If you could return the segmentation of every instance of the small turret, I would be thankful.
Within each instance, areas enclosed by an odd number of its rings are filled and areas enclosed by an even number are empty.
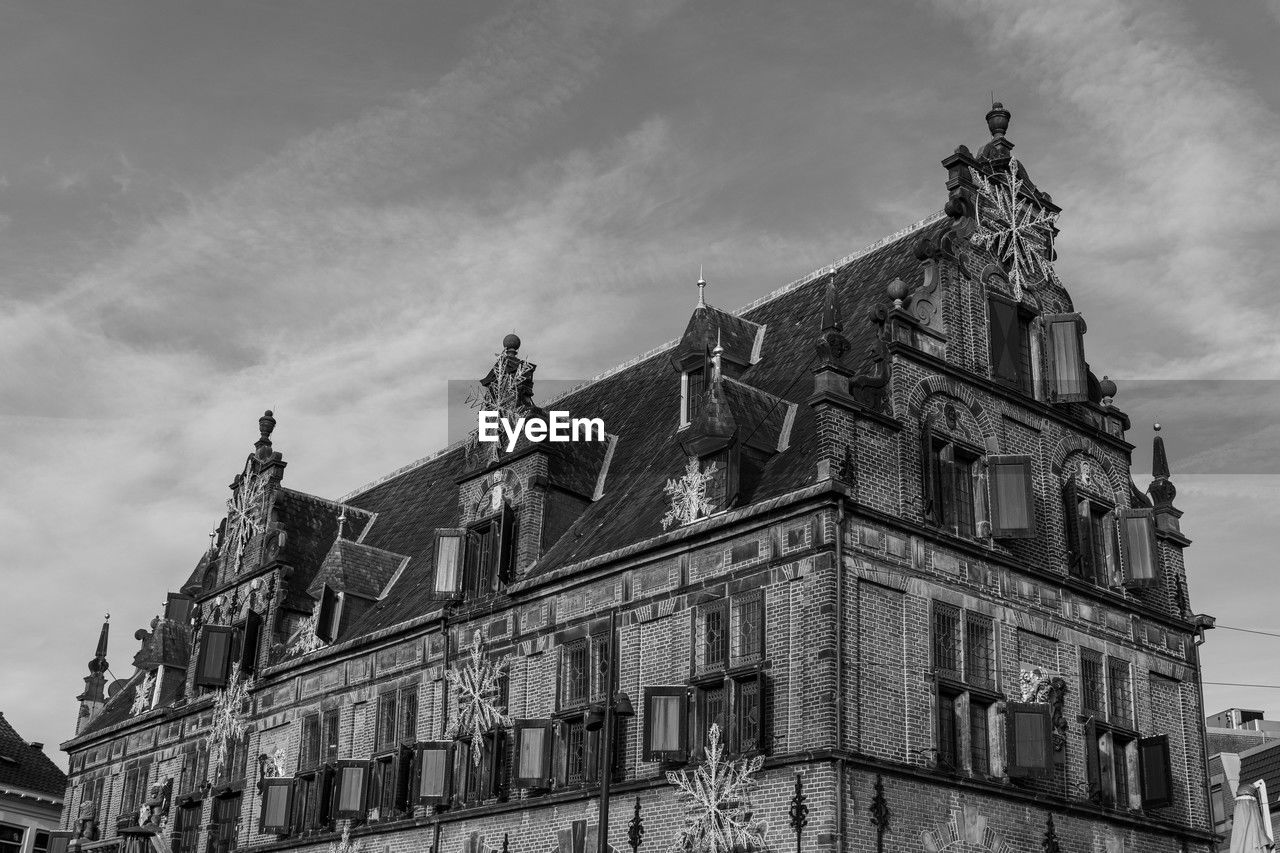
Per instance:
[[[1153,440],[1152,482],[1147,490],[1153,504],[1156,523],[1159,529],[1180,532],[1179,518],[1183,514],[1172,505],[1177,492],[1170,478],[1169,466],[1163,437],[1160,433],[1161,425],[1157,423],[1152,426],[1156,433]]]
[[[76,727],[77,735],[101,712],[107,701],[105,690],[106,684],[106,673],[110,667],[106,658],[109,632],[109,613],[104,620],[93,659],[88,662],[89,673],[84,679],[85,689],[77,698],[80,704]]]

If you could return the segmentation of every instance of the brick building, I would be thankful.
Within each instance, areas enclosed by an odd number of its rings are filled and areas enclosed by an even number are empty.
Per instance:
[[[645,828],[641,850],[675,844],[690,812],[662,771],[702,766],[714,731],[734,769],[754,774],[755,785],[717,813],[777,851],[795,846],[787,815],[799,778],[809,809],[803,850],[1200,852],[1211,848],[1196,639],[1203,634],[1188,605],[1179,516],[1160,438],[1148,492],[1131,482],[1127,418],[1113,403],[1116,386],[1085,363],[1084,322],[1052,268],[1055,206],[1012,155],[1005,109],[988,112],[989,142],[945,158],[945,210],[730,314],[699,299],[681,337],[553,401],[538,400],[519,338],[509,335],[476,397],[507,414],[557,411],[604,420],[607,441],[560,444],[523,440],[509,453],[470,440],[408,465],[336,501],[289,489],[267,412],[211,547],[140,640],[133,676],[109,697],[90,683],[70,752],[67,834],[80,849],[270,850],[539,851],[590,848],[606,786],[612,803],[608,840],[622,850],[637,808]]]

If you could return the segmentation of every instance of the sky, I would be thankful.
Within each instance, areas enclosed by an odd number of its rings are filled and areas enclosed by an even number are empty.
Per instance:
[[[1280,234],[1280,63],[1274,62],[1280,0],[1203,4],[1187,0],[882,2],[578,2],[262,1],[222,2],[11,0],[0,7],[0,584],[9,607],[0,619],[0,709],[27,739],[54,745],[73,735],[76,701],[104,614],[110,612],[112,674],[128,677],[135,639],[197,562],[268,408],[290,487],[335,498],[446,444],[446,383],[482,376],[506,332],[518,330],[541,378],[589,377],[679,335],[694,303],[700,267],[711,303],[733,309],[940,209],[947,199],[942,157],[988,138],[983,118],[993,94],[1013,112],[1009,136],[1035,181],[1062,207],[1057,268],[1087,321],[1087,359],[1120,386],[1115,403],[1132,416],[1136,472],[1149,471],[1151,422],[1163,423],[1186,533],[1192,606],[1229,626],[1277,632],[1273,539],[1280,526],[1280,338],[1274,327],[1280,303],[1272,251]],[[1203,648],[1206,681],[1280,685],[1280,638],[1217,629]],[[1206,710],[1253,706],[1280,720],[1280,690],[1206,685]]]

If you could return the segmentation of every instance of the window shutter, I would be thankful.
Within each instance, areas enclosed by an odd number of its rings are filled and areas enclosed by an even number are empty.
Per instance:
[[[454,745],[444,742],[432,742],[417,744],[418,783],[417,788],[417,803],[432,806],[446,803],[451,795],[452,764],[454,752]]]
[[[336,772],[336,807],[333,815],[338,819],[361,819],[365,818],[368,782],[370,771],[370,762],[366,760],[338,760]]]
[[[319,611],[314,632],[317,637],[326,642],[333,642],[336,634],[336,618],[339,601],[337,592],[326,584],[323,588],[319,605]]]
[[[1101,757],[1099,753],[1099,740],[1095,720],[1091,716],[1084,725],[1084,744],[1086,763],[1086,776],[1088,797],[1091,801],[1100,802],[1102,795],[1101,764]]]
[[[191,609],[194,599],[190,596],[174,593],[168,593],[165,610],[165,618],[174,621],[185,624],[190,621]]]
[[[495,592],[499,584],[507,584],[514,578],[515,562],[515,535],[516,519],[514,509],[504,501],[499,517],[494,523],[498,525],[498,530],[494,552],[495,568],[493,575]]]
[[[1147,810],[1169,806],[1172,802],[1172,778],[1168,739],[1167,734],[1139,739],[1140,774],[1142,789],[1142,809]]]
[[[1016,384],[1019,379],[1018,360],[1019,362],[1020,336],[1017,307],[1014,303],[998,298],[990,298],[989,305],[990,352],[992,376],[999,380]]]
[[[228,679],[234,632],[232,628],[223,626],[205,626],[202,630],[200,648],[194,683],[198,686],[225,687]]]
[[[332,765],[326,765],[317,770],[317,803],[315,809],[315,819],[312,828],[322,828],[327,826],[331,820],[334,796],[335,792],[336,770]]]
[[[505,729],[496,729],[485,733],[482,739],[484,775],[481,780],[481,798],[503,798],[504,793],[506,745],[507,743]]]
[[[1078,577],[1082,576],[1088,547],[1084,536],[1085,532],[1079,518],[1079,497],[1075,478],[1071,476],[1063,485],[1063,510],[1068,558],[1068,568],[1071,575]]]
[[[552,758],[551,778],[555,785],[564,786],[568,781],[568,724],[563,721],[556,721],[553,726],[553,735]]]
[[[55,831],[50,834],[50,841],[47,853],[67,853],[71,839],[75,837],[75,833],[71,831]]]
[[[397,770],[394,809],[403,812],[411,812],[413,805],[410,794],[414,765],[414,750],[410,747],[401,746],[397,753]]]
[[[435,594],[456,596],[462,593],[462,570],[465,547],[466,531],[460,528],[437,529],[434,552]]]
[[[921,432],[922,505],[922,514],[925,521],[932,522],[938,522],[937,501],[937,489],[936,474],[933,453],[933,443],[934,437],[930,430],[922,423]]]
[[[1118,525],[1119,554],[1124,586],[1128,588],[1150,587],[1157,584],[1159,567],[1154,531],[1153,511],[1148,508],[1138,509],[1116,509],[1115,514]]]
[[[553,734],[553,724],[548,720],[517,720],[515,726],[515,755],[513,776],[518,787],[538,790],[548,788],[551,776],[550,769]]]
[[[686,688],[682,686],[662,686],[644,688],[644,709],[645,713],[644,728],[643,757],[644,761],[653,761],[679,763],[685,761],[688,751],[688,739],[686,705]]]
[[[292,807],[293,779],[263,779],[261,789],[262,799],[259,826],[259,831],[264,834],[288,835],[290,831],[290,818]]]
[[[1047,704],[1006,702],[1007,774],[1012,778],[1045,777],[1051,775],[1053,766],[1052,725],[1050,709]]]
[[[756,751],[760,754],[767,754],[771,745],[766,716],[767,676],[763,670],[758,670],[755,674],[740,682],[736,692],[738,705],[735,709],[735,734],[738,739],[738,751],[743,752]]]
[[[241,672],[245,674],[253,674],[256,669],[257,655],[260,643],[262,616],[251,610],[247,614],[242,630],[240,648],[239,661]]]
[[[990,519],[993,538],[1033,538],[1036,534],[1035,504],[1032,473],[1033,459],[1027,455],[990,455],[988,459],[988,478],[990,502]]]
[[[1079,313],[1049,315],[1044,318],[1050,369],[1048,399],[1056,403],[1088,401],[1088,374],[1084,356],[1082,337],[1087,328]]]

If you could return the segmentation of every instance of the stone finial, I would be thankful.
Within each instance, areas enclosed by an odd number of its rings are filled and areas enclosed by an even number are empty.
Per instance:
[[[258,442],[259,445],[269,445],[271,435],[277,423],[271,410],[266,410],[263,415],[259,420],[260,438]]]
[[[834,269],[830,275],[826,290],[822,315],[822,329],[816,346],[819,357],[824,364],[838,363],[850,349],[850,344],[843,334],[843,326],[836,297],[835,274]]]
[[[895,309],[902,309],[905,301],[910,292],[909,286],[900,278],[895,278],[886,288],[889,298],[893,300]]]
[[[707,307],[705,302],[704,293],[707,283],[703,277],[703,269],[701,265],[700,266],[699,278],[696,283],[698,289],[698,299],[697,308],[703,308]]]
[[[993,137],[1005,135],[1009,125],[1011,114],[1000,102],[993,102],[991,109],[985,116],[988,129]]]
[[[340,514],[337,520],[337,530],[336,539],[341,540],[343,537],[345,525],[347,521],[347,517],[345,511],[345,505],[342,505]]]
[[[1101,401],[1104,406],[1110,406],[1118,390],[1115,382],[1109,379],[1109,376],[1104,375],[1103,379],[1099,383],[1099,392],[1101,397]]]
[[[1152,470],[1153,480],[1148,490],[1154,504],[1157,508],[1171,506],[1176,495],[1176,488],[1170,479],[1170,474],[1166,451],[1163,438],[1159,433],[1162,426],[1157,422],[1153,427],[1156,432],[1153,442],[1153,455]]]
[[[712,351],[711,359],[713,368],[713,380],[719,380],[722,375],[722,358],[724,350],[721,341],[721,332],[717,328],[717,341],[716,345]]]
[[[504,337],[502,344],[506,355],[515,355],[518,351],[522,342],[518,335],[513,332]]]

